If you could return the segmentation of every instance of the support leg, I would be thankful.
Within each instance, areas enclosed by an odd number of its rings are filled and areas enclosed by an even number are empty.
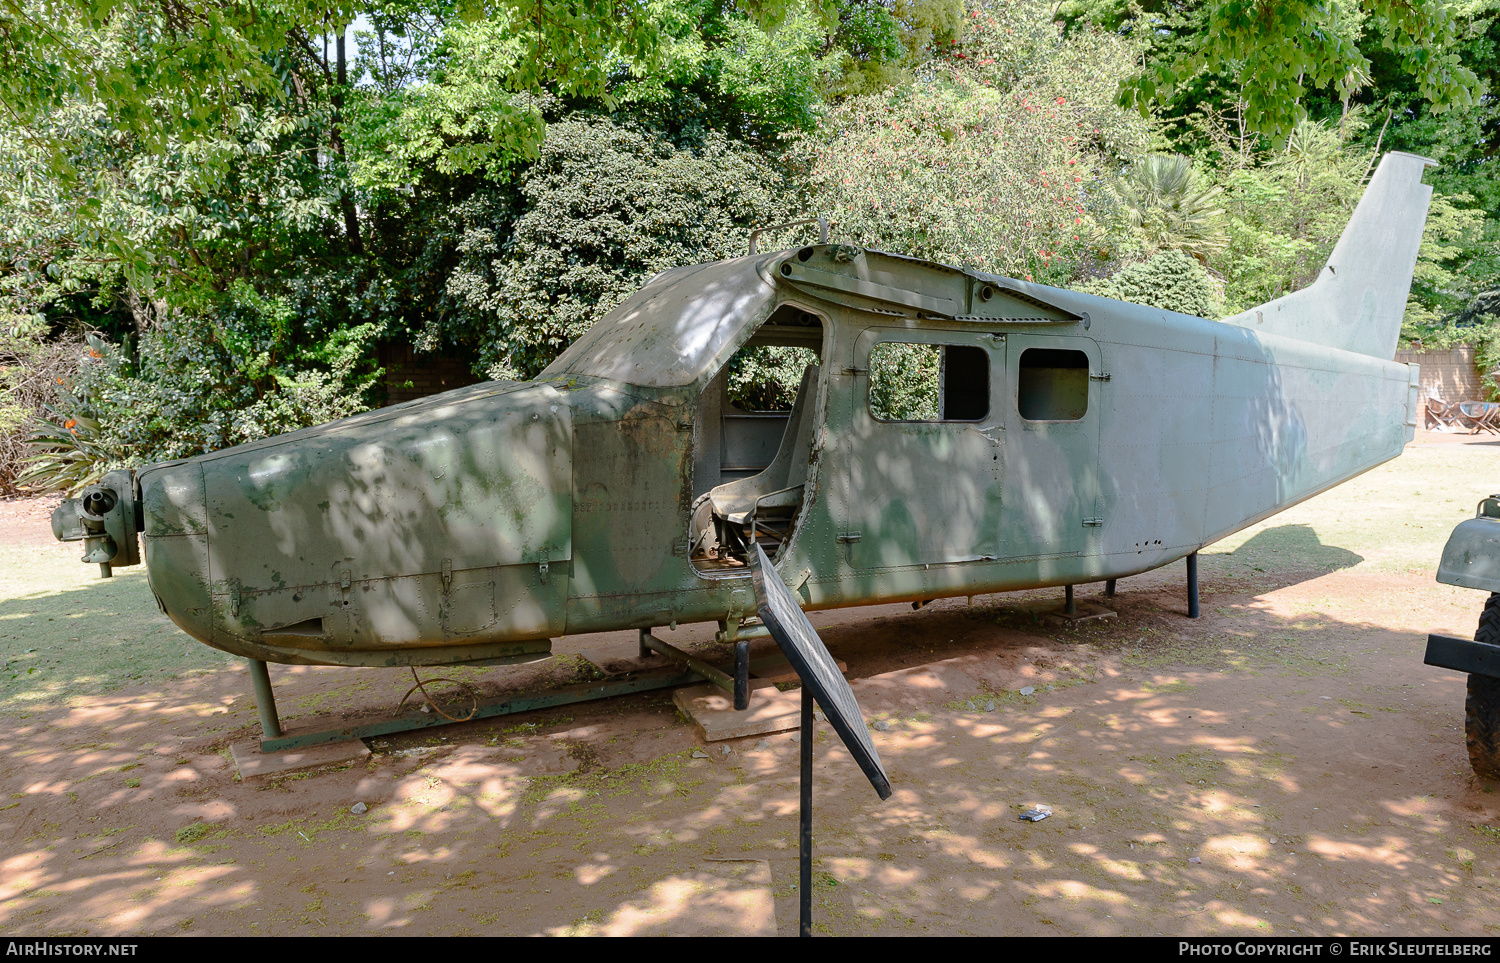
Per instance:
[[[1199,619],[1200,612],[1198,578],[1198,555],[1196,551],[1186,557],[1188,600],[1188,618]]]
[[[733,703],[736,710],[748,709],[750,688],[749,683],[749,639],[740,639],[735,642],[734,659],[734,678]]]
[[[265,661],[249,660],[251,678],[260,721],[265,739],[276,739],[282,736],[274,695],[269,678],[268,670]]]
[[[1068,584],[1065,590],[1065,597],[1064,614],[1071,616],[1077,613],[1074,595],[1074,585]]]
[[[1116,592],[1117,579],[1108,579],[1105,584],[1104,596],[1109,597],[1114,597]]]
[[[813,698],[809,687],[804,683],[801,690],[800,769],[799,840],[799,888],[800,904],[799,937],[811,937],[812,893],[812,856],[811,852],[812,818],[812,772],[814,724]]]
[[[654,655],[654,650],[648,647],[645,640],[650,635],[652,630],[648,629],[640,629],[638,632],[638,653],[639,657],[644,658]]]

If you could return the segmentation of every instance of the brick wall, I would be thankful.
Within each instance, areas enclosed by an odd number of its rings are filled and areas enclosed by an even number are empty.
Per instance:
[[[387,344],[380,347],[377,353],[378,362],[386,370],[383,377],[387,395],[386,405],[393,405],[476,383],[482,380],[470,371],[470,360],[434,353],[416,352],[407,344]]]
[[[1420,367],[1420,383],[1428,393],[1448,402],[1483,399],[1484,395],[1473,347],[1459,347],[1447,350],[1423,351],[1398,351],[1394,360],[1404,363],[1417,363]]]

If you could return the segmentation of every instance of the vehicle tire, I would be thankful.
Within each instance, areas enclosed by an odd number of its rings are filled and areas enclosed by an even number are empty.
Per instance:
[[[1471,766],[1474,772],[1483,778],[1500,780],[1500,678],[1471,674],[1468,678],[1466,705],[1465,735]],[[1476,641],[1500,646],[1500,594],[1492,593],[1486,603],[1475,636]]]

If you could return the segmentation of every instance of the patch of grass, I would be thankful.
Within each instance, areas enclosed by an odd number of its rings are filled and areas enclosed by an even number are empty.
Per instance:
[[[1187,780],[1194,783],[1208,781],[1216,777],[1224,767],[1223,759],[1214,754],[1200,750],[1190,750],[1178,754],[1172,761],[1176,764],[1173,768]]]
[[[201,840],[215,832],[215,828],[212,824],[200,821],[183,827],[176,831],[174,838],[177,843],[183,845],[191,845]]]

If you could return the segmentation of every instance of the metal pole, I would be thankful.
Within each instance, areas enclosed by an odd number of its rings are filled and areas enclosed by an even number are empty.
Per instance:
[[[1117,580],[1115,579],[1108,579],[1105,584],[1104,596],[1111,597],[1115,596]]]
[[[733,705],[735,710],[743,710],[748,708],[749,702],[749,640],[745,639],[735,641]]]
[[[1068,584],[1065,591],[1065,599],[1064,614],[1071,616],[1077,613],[1074,595],[1074,585]]]
[[[1188,618],[1199,619],[1200,612],[1198,579],[1198,555],[1196,551],[1186,557],[1187,572],[1188,604]]]
[[[813,699],[809,686],[804,682],[802,686],[800,742],[800,825],[799,829],[800,911],[799,936],[811,938],[812,890],[812,806],[813,714]]]
[[[265,739],[276,739],[282,736],[274,695],[269,678],[266,662],[252,659],[249,664],[255,699]]]

